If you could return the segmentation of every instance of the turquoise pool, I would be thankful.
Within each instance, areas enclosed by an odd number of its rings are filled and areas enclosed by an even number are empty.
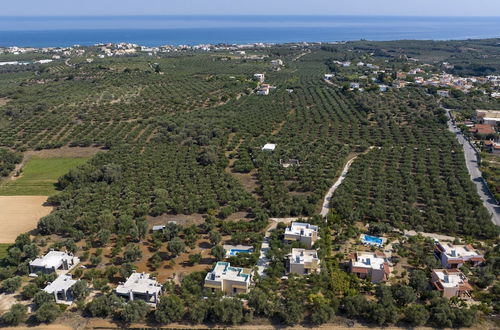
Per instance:
[[[376,245],[380,246],[383,244],[383,240],[381,238],[373,236],[368,235],[364,235],[362,239],[364,243],[372,245]]]
[[[228,255],[230,256],[234,256],[238,254],[239,253],[252,253],[252,249],[231,249],[230,251],[229,249]]]

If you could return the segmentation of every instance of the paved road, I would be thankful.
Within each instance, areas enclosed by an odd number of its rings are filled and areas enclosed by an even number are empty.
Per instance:
[[[467,169],[468,169],[471,179],[476,186],[478,193],[482,200],[484,205],[488,210],[492,216],[492,220],[496,225],[500,226],[500,205],[498,205],[495,199],[490,192],[479,168],[477,155],[475,150],[471,144],[463,135],[458,128],[453,125],[451,117],[450,111],[446,109],[449,120],[448,121],[448,128],[450,132],[454,133],[459,143],[463,146]]]

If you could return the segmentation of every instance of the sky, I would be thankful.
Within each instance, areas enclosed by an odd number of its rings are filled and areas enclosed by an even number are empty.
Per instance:
[[[500,0],[352,0],[78,0],[24,0],[21,4],[16,1],[2,1],[0,16],[71,16],[134,15],[381,15],[430,16],[500,16]]]

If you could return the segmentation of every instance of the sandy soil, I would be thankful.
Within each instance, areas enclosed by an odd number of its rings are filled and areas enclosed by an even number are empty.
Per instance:
[[[24,326],[14,327],[9,327],[5,329],[14,330],[24,330],[28,329],[39,330],[73,330],[74,328],[67,325],[59,324],[40,324],[42,325],[32,326],[31,325],[28,327]]]
[[[339,318],[339,319],[331,323],[324,324],[316,327],[304,326],[299,325],[291,327],[287,327],[282,325],[270,324],[265,321],[263,324],[246,324],[234,326],[210,325],[196,325],[172,323],[172,324],[162,326],[161,329],[227,329],[268,330],[285,329],[289,330],[308,329],[337,329],[342,330],[365,329],[369,329],[373,330],[377,329],[390,330],[401,330],[407,328],[393,326],[385,327],[368,326],[355,322],[352,326],[348,326],[344,320]],[[87,328],[90,329],[117,329],[121,327],[117,324],[105,319],[100,319],[94,318],[88,323]],[[494,328],[494,324],[486,321],[485,323],[468,329],[483,329]],[[155,329],[146,324],[132,324],[131,328],[151,329]],[[417,327],[411,329],[418,330],[429,330],[434,329],[429,327]]]
[[[35,229],[40,218],[50,213],[54,208],[42,205],[47,201],[47,196],[0,196],[0,222],[2,230],[0,232],[0,243],[13,243],[19,234],[31,231]]]
[[[16,294],[8,294],[2,293],[4,294],[0,294],[0,314],[2,314],[10,309],[10,308],[13,304],[18,303],[18,302],[16,298]]]
[[[11,99],[5,98],[0,98],[0,107],[6,105],[10,100]]]
[[[156,225],[166,225],[170,221],[175,221],[179,225],[184,227],[185,226],[198,225],[205,222],[204,214],[195,213],[190,215],[179,214],[175,215],[169,214],[165,214],[158,216],[154,217],[149,215],[146,217],[149,229]]]

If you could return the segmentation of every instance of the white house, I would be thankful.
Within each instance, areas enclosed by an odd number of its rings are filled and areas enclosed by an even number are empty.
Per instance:
[[[477,121],[482,123],[495,126],[500,123],[500,110],[476,110],[476,115]]]
[[[274,66],[283,66],[283,61],[281,59],[277,59],[275,60],[271,60],[271,65]]]
[[[360,88],[360,84],[356,82],[351,82],[349,86],[350,86],[350,88],[354,89],[358,89]]]
[[[238,267],[233,267],[227,262],[222,262],[218,261],[212,271],[208,273],[205,278],[204,287],[214,290],[219,290],[229,295],[233,295],[241,293],[247,293],[248,291],[251,279],[251,270]]]
[[[319,273],[320,269],[320,260],[316,250],[309,250],[303,249],[293,248],[291,253],[288,256],[288,260],[287,264],[289,273],[293,273],[301,275],[306,275],[312,273]]]
[[[65,252],[55,251],[49,251],[45,256],[41,257],[35,259],[29,263],[30,275],[35,275],[39,272],[46,273],[50,273],[58,271],[68,271],[74,268],[80,261],[80,259],[72,255]]]
[[[319,237],[319,227],[308,223],[292,222],[290,226],[285,229],[285,233],[284,237],[285,241],[293,242],[294,241],[299,241],[305,244],[307,248],[311,248]]]
[[[442,243],[438,241],[435,245],[434,253],[437,259],[441,262],[442,266],[449,269],[452,268],[458,268],[462,267],[464,263],[468,262],[472,264],[472,266],[477,266],[485,261],[484,256],[478,252],[470,245],[454,245],[450,243]]]
[[[276,144],[268,143],[266,143],[262,148],[261,150],[264,151],[269,151],[271,152],[275,150],[276,146]]]
[[[457,297],[466,298],[470,298],[470,292],[473,288],[468,282],[467,277],[463,273],[456,269],[436,269],[432,271],[431,278],[431,282],[436,289],[440,291],[443,297],[448,298]]]
[[[379,84],[381,85],[378,85],[380,93],[381,92],[386,92],[388,90],[388,86],[383,84]]]
[[[72,287],[77,281],[72,279],[72,275],[65,275],[63,274],[58,276],[55,280],[47,285],[43,290],[49,294],[53,294],[55,299],[56,303],[61,304],[71,305],[74,299],[73,294]]]
[[[265,75],[260,73],[257,73],[253,75],[253,79],[259,81],[260,83],[264,82],[265,78]]]
[[[447,90],[438,90],[437,93],[438,96],[443,97],[448,97],[449,95],[449,91]]]
[[[120,283],[115,290],[116,294],[122,296],[131,301],[138,299],[145,301],[148,305],[156,306],[159,300],[159,296],[161,295],[162,291],[162,285],[157,282],[155,278],[150,278],[150,275],[146,273],[139,273],[133,272],[129,277],[125,283]]]
[[[324,74],[324,79],[327,80],[331,80],[334,76],[334,74]]]
[[[357,275],[360,278],[371,278],[372,283],[377,283],[383,281],[387,279],[390,273],[390,269],[385,254],[381,252],[356,252],[350,255],[349,267],[350,273]]]

